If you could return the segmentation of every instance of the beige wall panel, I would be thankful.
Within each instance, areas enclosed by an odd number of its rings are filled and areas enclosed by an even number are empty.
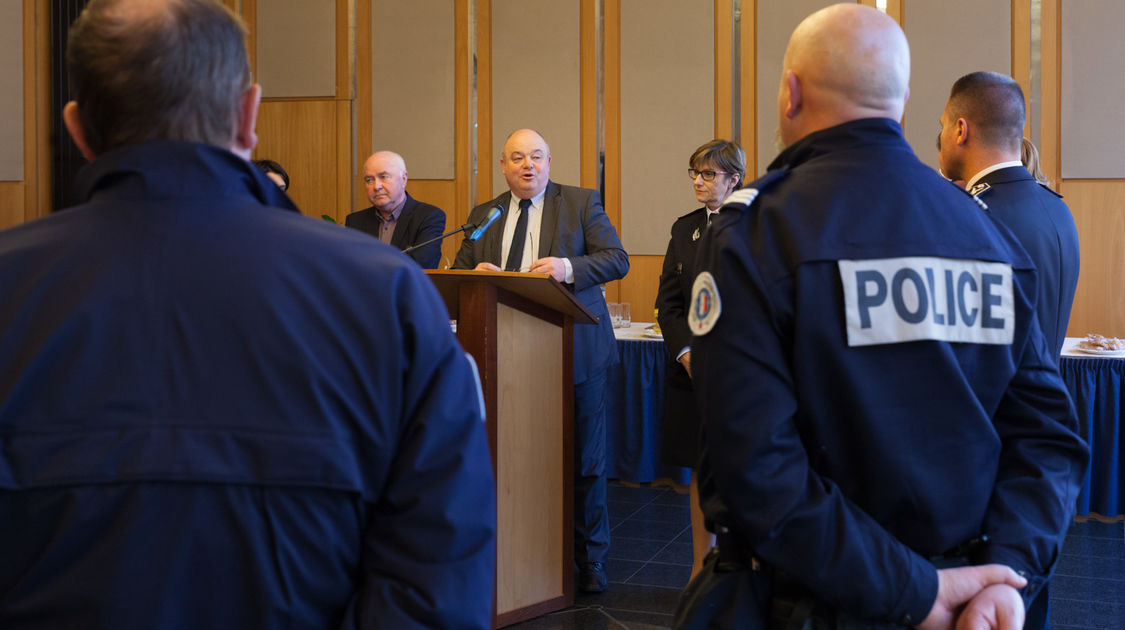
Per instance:
[[[403,155],[411,178],[430,179],[454,179],[454,62],[454,4],[449,0],[372,0],[372,146],[374,151],[388,149]]]
[[[336,95],[336,0],[256,0],[256,42],[257,80],[262,86],[264,97],[330,97]]]
[[[1061,190],[1075,220],[1081,247],[1081,268],[1078,286],[1067,332],[1068,336],[1084,336],[1090,332],[1125,338],[1125,265],[1122,254],[1125,250],[1125,181],[1110,181],[1070,180],[1063,182]]]
[[[23,19],[21,2],[10,1],[0,2],[0,181],[24,181],[24,116],[23,111],[24,91],[23,68]]]
[[[688,158],[697,147],[713,138],[715,103],[714,0],[621,0],[621,236],[626,250],[631,254],[662,255],[667,248],[670,227],[677,217],[699,207],[686,174]]]
[[[1062,178],[1125,178],[1125,128],[1122,124],[1122,105],[1125,101],[1125,77],[1120,70],[1125,55],[1125,42],[1120,33],[1125,20],[1125,4],[1119,0],[1063,0],[1061,7],[1061,164]]]
[[[791,33],[804,18],[821,8],[834,4],[833,0],[792,0],[781,2],[765,0],[756,2],[757,12],[757,54],[756,59],[757,75],[757,174],[748,174],[748,181],[763,173],[777,154],[774,141],[777,129],[777,97],[784,54]]]
[[[552,156],[551,179],[561,184],[578,185],[580,181],[580,114],[580,4],[576,2],[558,2],[554,0],[492,0],[492,155],[480,155],[478,159],[493,163],[492,197],[509,189],[497,164],[506,136],[518,128],[534,128],[542,134],[550,146]]]
[[[1004,2],[981,2],[977,0],[946,0],[942,2],[911,2],[904,11],[904,27],[911,50],[911,67],[910,94],[905,113],[905,135],[920,159],[934,168],[938,167],[936,140],[940,128],[938,122],[953,83],[957,78],[974,71],[985,70],[1010,75],[1012,66],[1011,53],[1011,4]]]
[[[259,144],[252,157],[273,159],[281,164],[290,176],[289,196],[306,215],[320,217],[323,213],[331,216],[341,223],[350,208],[346,207],[348,199],[338,204],[336,199],[337,151],[336,103],[331,100],[315,101],[268,101],[262,103],[258,120]]]

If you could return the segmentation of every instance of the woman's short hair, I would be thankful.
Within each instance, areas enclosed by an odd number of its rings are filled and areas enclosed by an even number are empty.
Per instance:
[[[738,184],[740,188],[745,182],[745,168],[746,160],[744,151],[736,142],[720,139],[714,139],[697,148],[689,160],[689,167],[695,169],[705,164],[712,164],[719,170],[738,175]]]

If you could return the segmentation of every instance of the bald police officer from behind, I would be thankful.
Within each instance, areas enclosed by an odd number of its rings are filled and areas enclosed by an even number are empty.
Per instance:
[[[948,628],[959,619],[972,627],[1020,628],[1026,604],[1053,569],[1070,519],[1087,456],[1071,405],[1034,311],[1036,280],[1032,263],[1011,235],[980,210],[970,197],[919,161],[904,140],[899,123],[908,93],[909,53],[905,35],[894,21],[872,7],[841,3],[816,12],[796,27],[786,51],[778,99],[780,137],[785,147],[764,176],[730,197],[699,248],[706,254],[692,294],[693,364],[705,428],[705,472],[715,493],[704,501],[705,514],[719,533],[720,557],[737,558],[771,576],[773,614],[799,626],[810,618],[829,627],[846,620],[860,627],[908,626]],[[765,624],[768,603],[761,603],[759,625]]]
[[[81,204],[0,232],[0,524],[0,629],[41,629],[490,628],[495,566],[495,495],[475,373],[449,329],[445,308],[425,273],[406,256],[366,235],[302,215],[285,194],[246,159],[255,147],[260,86],[252,84],[243,23],[218,0],[91,0],[68,33],[67,63],[73,100],[63,108],[63,122],[88,163],[74,182]]]

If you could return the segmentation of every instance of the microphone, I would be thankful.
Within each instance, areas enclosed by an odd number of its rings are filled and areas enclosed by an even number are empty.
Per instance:
[[[476,241],[500,215],[502,212],[502,206],[498,204],[490,209],[489,213],[483,221],[477,226],[468,223],[445,234],[414,245],[402,250],[405,254],[425,246],[444,239],[458,233],[467,232],[472,229],[476,228],[472,235],[465,240]]]
[[[501,214],[503,209],[501,205],[497,204],[490,209],[488,214],[479,226],[465,239],[469,241],[477,241],[499,217]]]

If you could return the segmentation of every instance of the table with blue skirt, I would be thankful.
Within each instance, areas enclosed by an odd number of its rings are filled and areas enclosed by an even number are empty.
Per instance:
[[[663,341],[648,331],[649,323],[633,323],[630,327],[615,330],[620,360],[610,371],[607,380],[607,473],[610,478],[639,482],[667,479],[684,485],[690,480],[690,469],[664,464],[661,460],[661,424],[663,415],[665,360]],[[1112,356],[1096,356],[1082,353],[1075,349],[1079,339],[1068,337],[1060,362],[1060,371],[1074,401],[1078,416],[1080,434],[1090,445],[1091,459],[1078,501],[1078,515],[1116,516],[1125,513],[1125,462],[1122,458],[1125,435],[1122,431],[1122,396],[1125,389],[1125,352]]]
[[[606,433],[607,473],[608,478],[642,483],[664,478],[679,484],[687,484],[690,480],[690,469],[664,464],[661,460],[662,422],[664,398],[665,352],[662,338],[650,332],[651,323],[634,322],[627,328],[615,329],[620,361],[609,369],[606,386]]]
[[[1125,462],[1122,458],[1122,449],[1125,444],[1125,436],[1122,432],[1122,395],[1125,388],[1125,352],[1114,353],[1110,356],[1098,356],[1084,353],[1076,348],[1081,339],[1067,337],[1060,362],[1060,371],[1076,407],[1080,434],[1089,444],[1091,455],[1078,501],[1078,515],[1116,516],[1125,513]]]

